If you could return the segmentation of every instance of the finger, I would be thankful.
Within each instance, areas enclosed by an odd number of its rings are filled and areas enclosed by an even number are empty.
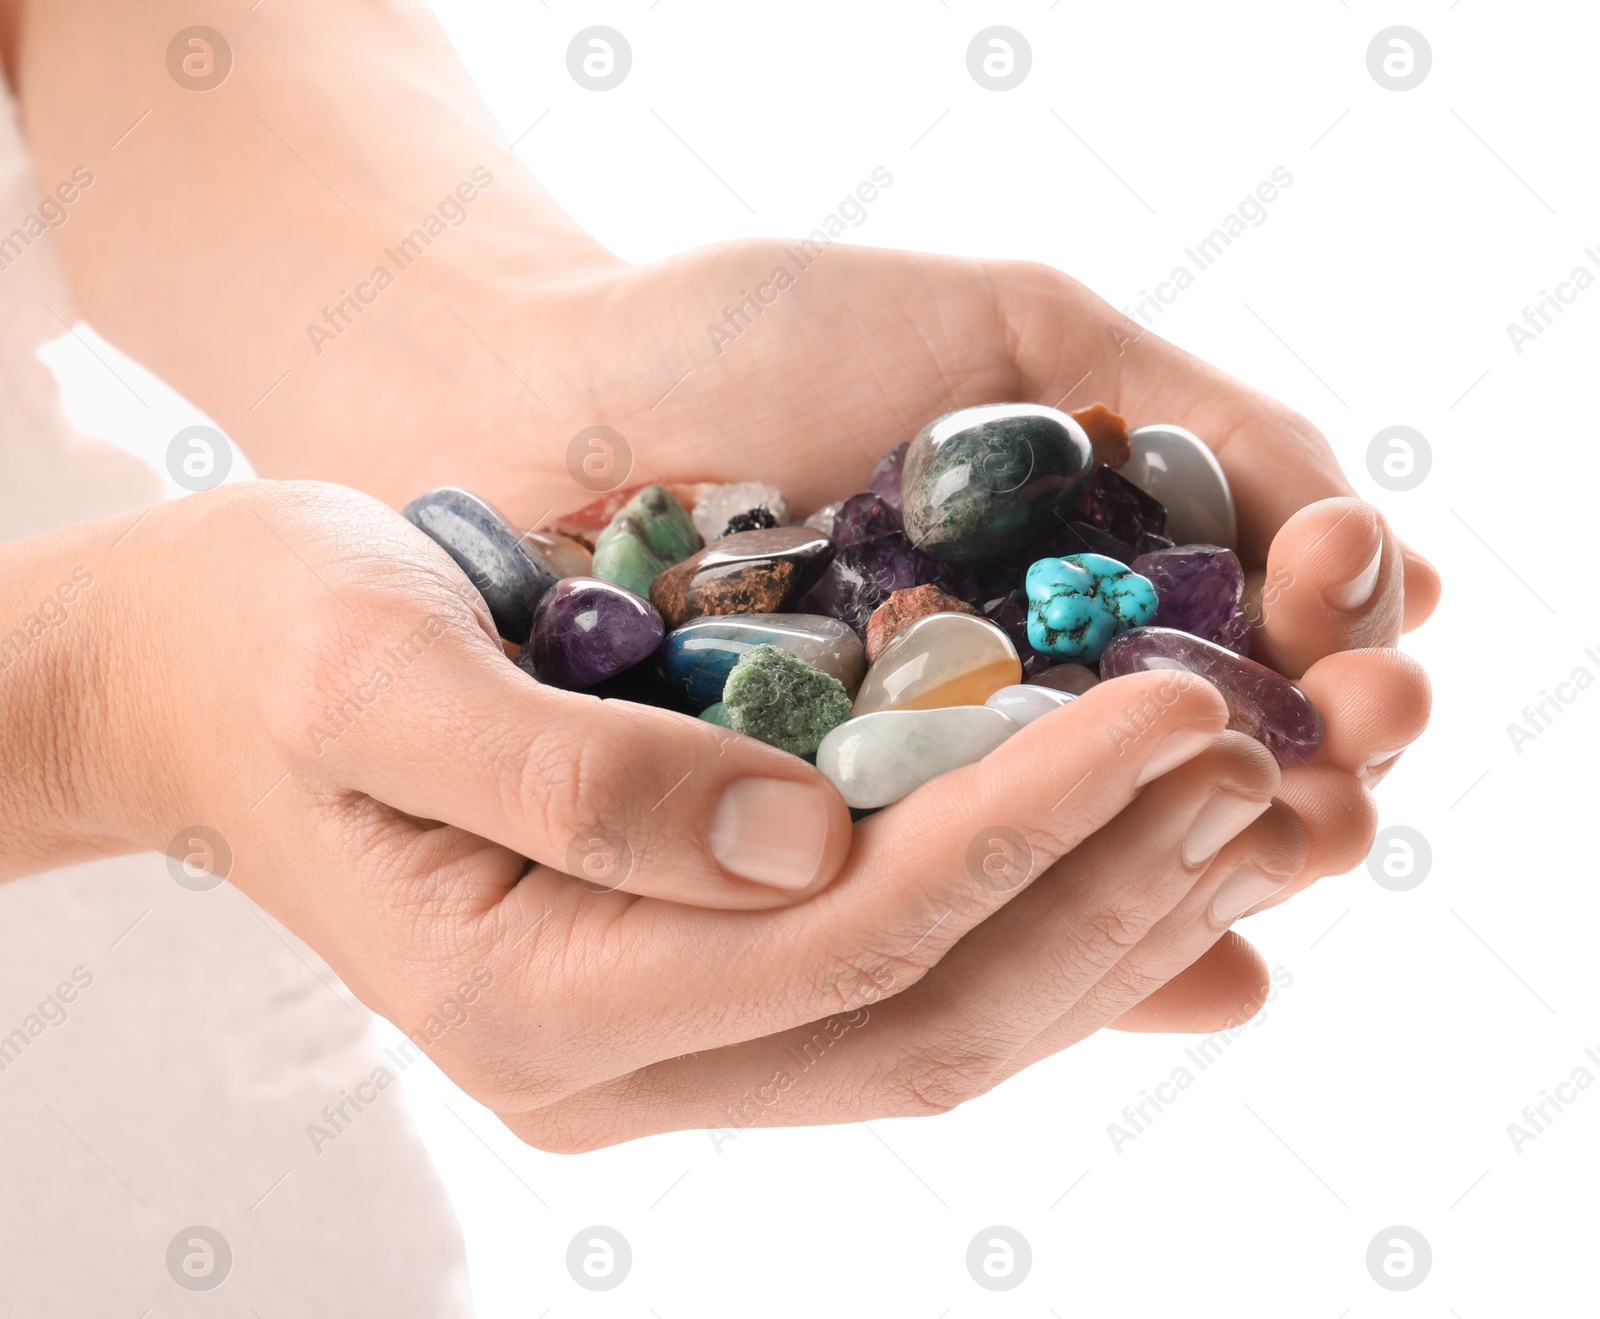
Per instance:
[[[1421,735],[1427,725],[1431,708],[1431,685],[1421,665],[1409,655],[1395,649],[1346,650],[1319,660],[1300,677],[1298,685],[1323,716],[1326,735],[1315,762],[1356,773],[1387,764]]]
[[[670,712],[543,687],[521,672],[482,635],[435,619],[393,621],[391,636],[322,649],[340,657],[318,676],[325,716],[314,723],[309,741],[338,781],[409,815],[446,822],[599,887],[697,905],[742,909],[781,906],[815,894],[834,877],[850,846],[849,813],[832,785],[808,763],[761,743]]]
[[[1349,772],[1313,763],[1293,767],[1284,771],[1277,794],[1278,801],[1295,814],[1305,828],[1308,845],[1304,867],[1282,889],[1252,909],[1250,914],[1276,906],[1325,876],[1344,874],[1359,865],[1370,851],[1377,827],[1377,808],[1367,781]]]
[[[884,1002],[875,997],[821,1022],[713,1053],[676,1058],[512,1122],[514,1131],[543,1148],[567,1148],[694,1124],[724,1125],[728,1097],[758,1091],[774,1077],[774,1067],[826,1051],[828,1066],[792,1079],[780,1110],[754,1114],[759,1121],[787,1124],[940,1110],[968,1096],[957,1092],[980,1085],[1109,969],[1179,902],[1235,832],[1268,808],[1278,766],[1257,742],[1227,733],[1211,749],[1151,783],[1127,810],[955,946],[927,981]]]
[[[1109,1028],[1132,1032],[1210,1033],[1234,1025],[1239,1014],[1252,1015],[1251,1005],[1260,1005],[1270,988],[1270,971],[1257,949],[1231,928],[1195,961],[1111,1021]]]

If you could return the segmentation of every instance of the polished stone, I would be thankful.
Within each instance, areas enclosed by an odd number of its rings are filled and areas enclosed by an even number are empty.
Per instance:
[[[915,551],[902,533],[897,531],[837,547],[833,560],[798,606],[802,610],[838,618],[863,636],[872,613],[894,591],[915,586],[924,579],[924,565],[930,561]]]
[[[1166,628],[1145,627],[1122,634],[1107,645],[1099,663],[1103,679],[1152,670],[1185,671],[1206,679],[1219,690],[1229,710],[1229,728],[1256,738],[1285,766],[1310,759],[1322,743],[1324,732],[1322,717],[1305,695],[1286,678],[1262,665],[1188,633]]]
[[[884,710],[929,709],[958,705],[980,705],[997,689],[1022,682],[1021,666],[1014,647],[999,628],[984,619],[969,614],[945,613],[928,615],[911,623],[886,645],[868,671],[855,698],[854,713],[860,715]]]
[[[402,509],[403,515],[442,548],[461,569],[483,597],[500,636],[520,646],[529,638],[535,606],[563,575],[539,550],[528,544],[484,501],[465,490],[445,486],[415,498]]]
[[[522,534],[522,539],[525,545],[537,550],[564,577],[593,575],[591,548],[576,538],[551,530],[532,530]]]
[[[1195,434],[1177,425],[1158,424],[1137,427],[1130,432],[1131,457],[1120,473],[1163,505],[1167,513],[1167,532],[1177,544],[1212,544],[1238,550],[1237,522],[1234,502],[1226,475],[1213,453]]]
[[[597,536],[628,501],[648,486],[648,482],[624,486],[601,495],[583,507],[556,519],[550,529],[578,540],[591,549]],[[717,487],[710,483],[670,483],[666,486],[685,509],[691,509],[701,496]]]
[[[565,578],[543,596],[535,612],[525,667],[544,683],[577,690],[600,684],[652,656],[666,632],[658,612],[644,599],[614,583],[592,576]]]
[[[1109,641],[1115,634],[1148,623],[1158,603],[1153,585],[1123,563],[1099,555],[1081,554],[1059,559],[1041,559],[1028,569],[1025,585],[1029,601],[1028,640],[1035,650],[1062,659],[1093,664]]]
[[[1188,545],[1141,555],[1130,565],[1134,571],[1150,580],[1158,595],[1158,607],[1149,622],[1154,627],[1176,628],[1218,644],[1241,655],[1248,655],[1249,627],[1241,609],[1245,574],[1234,551],[1211,545]]]
[[[870,615],[866,629],[866,658],[869,663],[874,661],[891,640],[917,619],[936,613],[960,613],[975,615],[978,611],[965,601],[951,596],[932,583],[893,591]]]
[[[843,501],[837,513],[830,533],[837,547],[841,548],[901,533],[900,517],[891,506],[878,496],[870,492],[863,492]]]
[[[642,489],[619,509],[594,542],[593,575],[616,583],[641,596],[647,595],[654,578],[667,568],[685,559],[699,548],[699,536],[686,509],[664,485],[651,485]]]
[[[1030,674],[1024,680],[1026,685],[1038,685],[1074,695],[1082,695],[1102,681],[1096,671],[1083,665],[1068,662],[1053,665]]]
[[[837,678],[851,697],[858,690],[866,669],[862,643],[854,631],[842,621],[819,614],[769,614],[714,615],[693,620],[669,633],[661,650],[662,668],[687,705],[699,709],[721,700],[727,678],[740,656],[757,645],[775,645]]]
[[[764,644],[753,647],[740,656],[727,677],[722,704],[730,726],[737,731],[799,756],[813,755],[825,736],[851,716],[851,701],[839,680],[780,648]]]
[[[1037,684],[1023,684],[1004,687],[991,694],[984,703],[988,708],[997,709],[1020,727],[1032,722],[1055,709],[1077,698],[1073,694]]]
[[[1028,640],[1029,605],[1026,590],[1020,587],[1004,595],[989,601],[984,610],[984,616],[1001,628],[1016,649],[1021,661],[1025,680],[1058,664],[1056,657],[1036,651]]]
[[[725,536],[728,524],[736,515],[745,514],[759,507],[764,507],[774,520],[774,525],[785,525],[789,519],[788,505],[781,491],[769,482],[749,481],[713,486],[693,507],[693,522],[701,537],[709,544]]]
[[[784,527],[734,534],[708,546],[657,576],[650,588],[650,598],[671,630],[704,615],[790,612],[826,570],[834,555],[830,538],[806,527]]]
[[[1022,548],[1049,528],[1057,508],[1070,509],[1083,494],[1092,471],[1092,449],[1083,429],[1067,414],[1034,404],[991,404],[950,412],[927,425],[910,443],[903,467],[901,512],[907,534],[915,547],[937,559],[961,561],[989,558]]]
[[[847,804],[856,810],[888,806],[939,775],[972,764],[994,750],[1019,729],[1017,724],[1001,712],[979,704],[927,710],[884,710],[852,718],[832,730],[820,743],[815,764],[836,785]]]

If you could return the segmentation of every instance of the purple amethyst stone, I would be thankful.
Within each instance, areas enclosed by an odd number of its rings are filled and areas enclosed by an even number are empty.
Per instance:
[[[1108,466],[1102,464],[1096,469],[1089,487],[1079,505],[1080,515],[1100,531],[1133,548],[1136,555],[1171,546],[1173,542],[1166,534],[1167,512],[1161,503]]]
[[[910,441],[902,441],[879,458],[873,468],[867,484],[868,490],[877,495],[895,511],[898,521],[901,505],[901,485],[903,465]]]
[[[654,654],[666,634],[662,617],[649,602],[616,584],[591,576],[565,578],[543,596],[533,616],[531,639],[518,660],[518,665],[549,685],[572,689],[591,687],[626,671]]]
[[[885,536],[902,534],[899,516],[885,500],[872,492],[864,492],[846,499],[836,513],[831,533],[836,547],[841,548]]]
[[[1287,679],[1268,668],[1210,642],[1171,628],[1149,626],[1133,629],[1110,640],[1099,661],[1103,680],[1150,670],[1177,670],[1192,673],[1210,682],[1222,694],[1229,711],[1228,729],[1243,732],[1261,742],[1285,766],[1309,760],[1323,743],[1324,727],[1320,714],[1305,695]]]
[[[1213,642],[1241,655],[1249,655],[1248,625],[1241,608],[1245,574],[1234,551],[1211,545],[1189,545],[1145,553],[1133,561],[1132,570],[1149,579],[1157,590],[1159,604],[1150,626],[1177,629]]]

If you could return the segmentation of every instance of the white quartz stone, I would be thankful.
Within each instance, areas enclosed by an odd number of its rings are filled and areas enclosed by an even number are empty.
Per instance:
[[[1206,445],[1190,431],[1172,424],[1151,424],[1130,430],[1131,457],[1119,474],[1164,504],[1168,514],[1167,533],[1177,545],[1211,544],[1237,550],[1237,522],[1233,498],[1222,467]]]
[[[1020,681],[1023,672],[1014,646],[1004,632],[989,620],[963,613],[941,612],[917,618],[890,639],[869,668],[855,700],[853,710],[858,715],[893,709],[923,709],[967,704],[980,706],[994,690]]]
[[[1018,684],[1002,688],[988,697],[984,705],[1004,714],[1020,727],[1075,699],[1074,694],[1034,684]]]
[[[786,500],[777,487],[766,482],[741,482],[716,486],[699,499],[692,511],[692,519],[703,540],[708,544],[722,537],[728,523],[734,517],[764,504],[780,526],[789,522],[789,512]]]
[[[839,789],[847,804],[858,809],[887,806],[909,794],[929,779],[980,760],[1018,730],[1018,725],[998,710],[984,706],[972,705],[923,710],[886,710],[855,717],[833,729],[822,741],[816,756],[817,766]]]

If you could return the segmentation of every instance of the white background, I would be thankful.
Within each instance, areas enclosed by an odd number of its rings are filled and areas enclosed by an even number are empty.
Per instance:
[[[465,1227],[480,1315],[995,1315],[1496,1315],[1594,1313],[1592,1173],[1600,1153],[1600,1085],[1517,1152],[1506,1125],[1581,1064],[1600,1079],[1600,1030],[1591,951],[1597,920],[1592,763],[1600,694],[1585,692],[1519,754],[1506,726],[1581,664],[1600,679],[1600,623],[1593,618],[1591,513],[1597,469],[1592,402],[1600,290],[1588,290],[1519,354],[1505,328],[1600,245],[1592,63],[1600,27],[1582,7],[1324,0],[1236,5],[1036,3],[520,4],[440,0],[435,7],[524,160],[573,215],[624,257],[643,262],[723,237],[805,234],[878,164],[895,175],[853,242],[1043,260],[1074,273],[1119,306],[1132,305],[1280,165],[1294,183],[1160,318],[1156,329],[1315,418],[1361,491],[1445,572],[1443,607],[1407,644],[1434,675],[1434,727],[1382,787],[1383,824],[1414,827],[1432,846],[1432,870],[1412,891],[1388,892],[1362,868],[1249,923],[1248,934],[1292,982],[1139,1138],[1115,1151],[1106,1125],[1187,1059],[1181,1037],[1101,1035],[943,1119],[744,1134],[719,1151],[704,1131],[674,1134],[575,1159],[528,1151],[431,1069],[406,1073],[407,1096]],[[76,340],[50,349],[78,424],[154,456],[195,413],[121,362],[151,410],[134,403]],[[633,1273],[611,1293],[582,1291],[565,1271],[567,1241],[593,1223],[612,1225],[632,1243]],[[991,1223],[1011,1226],[1032,1243],[1032,1274],[1004,1295],[979,1289],[965,1270],[967,1242]],[[1364,1264],[1369,1240],[1394,1223],[1420,1230],[1434,1251],[1431,1276],[1403,1295],[1378,1288]],[[592,23],[619,29],[634,54],[628,79],[603,95],[579,87],[565,70],[568,40]],[[1414,491],[1386,492],[1367,472],[1368,441],[1396,423],[1428,437],[1433,467]],[[1022,32],[1034,64],[1014,91],[980,89],[965,67],[968,41],[993,23]],[[1415,90],[1385,90],[1367,71],[1368,42],[1394,23],[1423,33],[1434,63]]]

